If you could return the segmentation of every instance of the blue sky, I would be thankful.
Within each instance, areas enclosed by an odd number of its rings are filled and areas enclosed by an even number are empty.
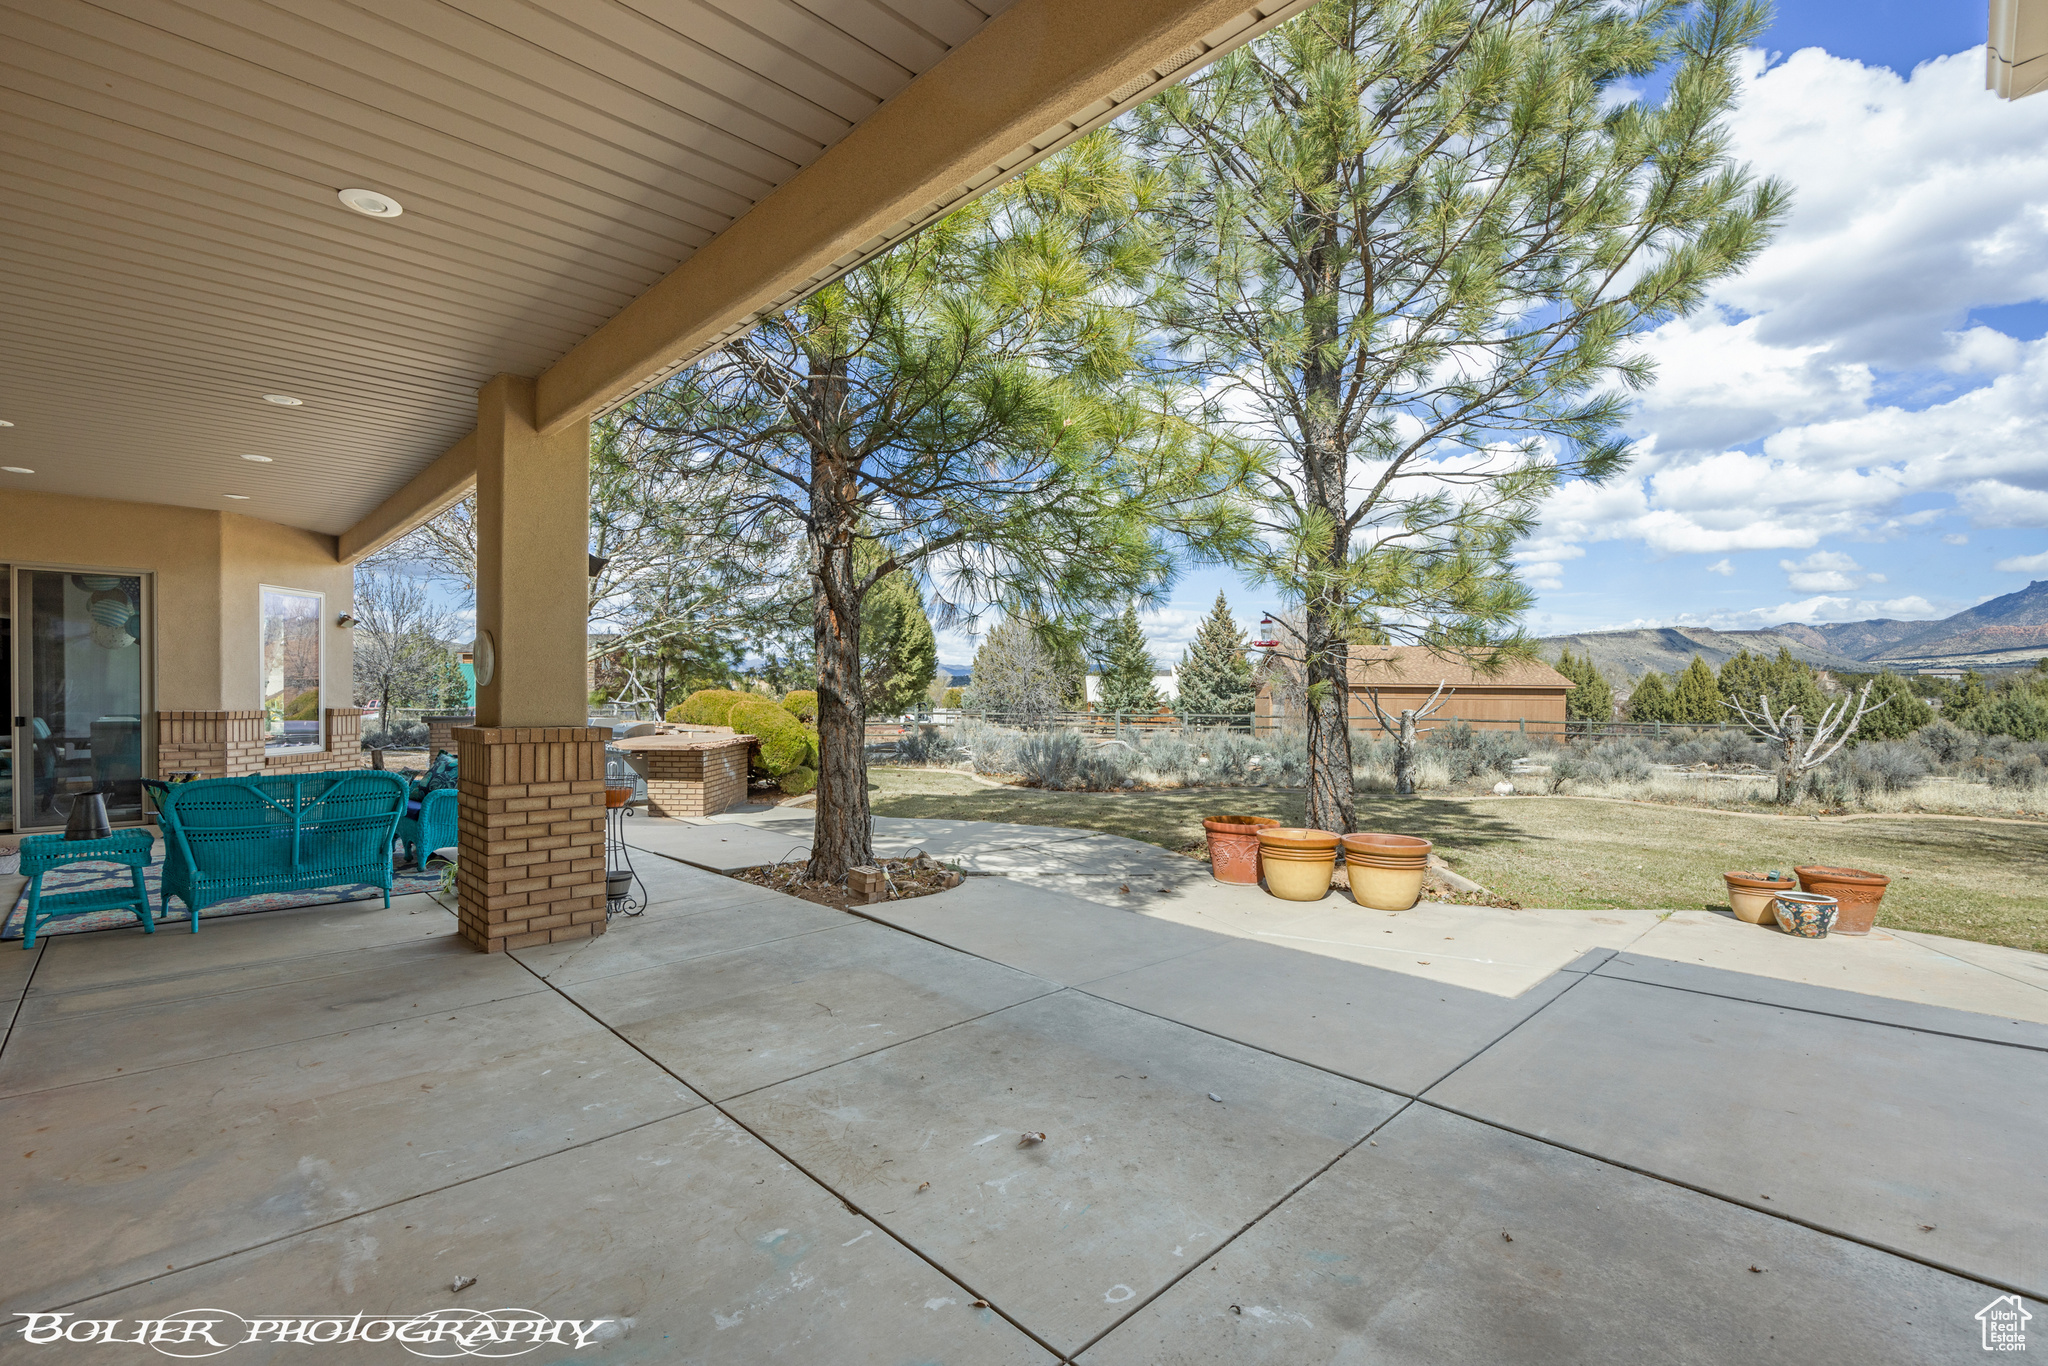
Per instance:
[[[1528,624],[1539,634],[1645,625],[1765,626],[1780,621],[1942,616],[2048,576],[2048,134],[2048,94],[2007,105],[1982,91],[1985,0],[1781,0],[1778,19],[1746,80],[1744,103],[1731,121],[1738,155],[1792,185],[1795,207],[1786,228],[1745,278],[1718,290],[1710,307],[1645,339],[1661,371],[1630,427],[1640,454],[1633,470],[1604,488],[1567,487],[1520,559],[1539,600]],[[1192,568],[1146,622],[1156,655],[1170,664],[1222,587],[1245,625],[1278,603],[1223,570]],[[973,643],[950,636],[941,657],[966,663]]]

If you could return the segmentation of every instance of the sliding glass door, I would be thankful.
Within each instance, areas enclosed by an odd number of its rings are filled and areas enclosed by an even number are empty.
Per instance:
[[[116,823],[140,821],[148,694],[148,577],[130,572],[21,567],[13,569],[12,613],[7,623],[11,661],[12,753],[8,755],[16,830],[62,827],[76,795],[97,791],[104,795],[109,817]]]

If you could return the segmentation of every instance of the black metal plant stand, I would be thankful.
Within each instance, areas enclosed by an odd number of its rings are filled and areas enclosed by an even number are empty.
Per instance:
[[[647,891],[631,862],[629,847],[624,838],[623,820],[631,813],[628,804],[607,807],[605,848],[606,878],[606,911],[608,920],[617,915],[639,916],[646,907]],[[632,894],[637,887],[638,897]]]

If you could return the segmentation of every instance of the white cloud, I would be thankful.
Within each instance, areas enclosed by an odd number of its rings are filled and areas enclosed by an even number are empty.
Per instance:
[[[1731,560],[1726,557],[1706,567],[1706,572],[1726,577],[1731,576],[1736,572]]]
[[[2048,527],[2048,339],[2028,343],[1967,319],[1970,310],[2048,298],[2048,100],[2003,103],[1983,90],[1981,48],[1923,63],[1908,78],[1809,48],[1766,70],[1758,53],[1729,126],[1735,155],[1791,185],[1794,206],[1783,229],[1744,275],[1717,288],[1707,309],[1659,328],[1640,343],[1660,369],[1631,420],[1639,451],[1636,467],[1605,487],[1568,483],[1547,504],[1542,526],[1521,557],[1536,587],[1556,586],[1573,551],[1598,541],[1637,541],[1658,554],[1815,551],[1825,541],[1915,538],[1958,511],[1981,527]],[[1851,596],[1882,578],[1822,554],[1780,561],[1795,592],[1814,596],[1740,615],[1779,620],[1840,619],[1837,612],[1916,616],[1919,593],[1879,602]]]
[[[1864,572],[1856,561],[1844,552],[1814,552],[1801,561],[1781,560],[1779,568],[1787,573],[1790,587],[1803,592],[1842,592],[1885,581],[1884,574]]]
[[[1961,533],[1948,533],[1941,537],[1942,543],[1953,546],[1961,546],[1969,543],[1969,535]]]
[[[1959,604],[1938,605],[1917,594],[1882,601],[1829,595],[1819,595],[1802,600],[1790,601],[1773,606],[1705,613],[1681,613],[1668,617],[1647,617],[1591,628],[1603,630],[1656,629],[1670,627],[1707,628],[1721,630],[1753,630],[1786,623],[1813,624],[1823,622],[1862,620],[1877,617],[1904,619],[1937,619],[1951,614]]]
[[[1995,566],[1996,570],[2003,573],[2030,573],[2048,571],[2048,550],[2034,555],[2010,557],[1997,562]]]

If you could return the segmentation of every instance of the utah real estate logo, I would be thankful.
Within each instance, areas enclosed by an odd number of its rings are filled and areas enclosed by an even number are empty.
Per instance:
[[[2026,1352],[2026,1324],[2033,1318],[2018,1295],[2005,1295],[1993,1301],[1975,1315],[1982,1328],[1982,1346],[1985,1351]]]

